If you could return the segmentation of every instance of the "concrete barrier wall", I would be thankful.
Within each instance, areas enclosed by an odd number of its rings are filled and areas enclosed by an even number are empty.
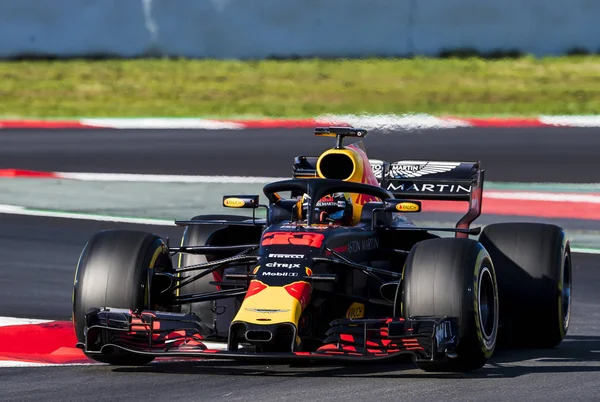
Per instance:
[[[418,0],[417,5],[414,38],[415,52],[423,54],[434,54],[445,48],[469,47],[485,52],[514,49],[539,56],[563,54],[574,48],[584,48],[591,52],[600,51],[600,1],[596,0]]]
[[[73,57],[106,56],[131,57],[149,55],[179,56],[205,58],[328,57],[400,56],[412,54],[437,55],[441,50],[467,47],[483,52],[515,49],[538,55],[561,54],[575,47],[596,51],[600,50],[600,0],[291,0],[0,0],[0,57],[39,56]]]

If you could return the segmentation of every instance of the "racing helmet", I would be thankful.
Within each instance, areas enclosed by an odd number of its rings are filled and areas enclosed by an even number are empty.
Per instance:
[[[352,198],[343,193],[334,193],[323,197],[316,202],[313,223],[326,224],[335,224],[348,226],[352,224],[353,214]],[[310,198],[306,193],[301,199],[302,205],[302,214],[301,219],[305,220],[307,215]]]

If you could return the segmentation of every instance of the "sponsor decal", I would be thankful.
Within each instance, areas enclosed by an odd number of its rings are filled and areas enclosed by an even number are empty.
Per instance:
[[[358,318],[364,318],[365,314],[365,305],[361,303],[354,302],[348,309],[346,314],[346,318],[351,318],[349,319]]]
[[[261,244],[262,246],[281,245],[292,245],[305,246],[319,248],[321,247],[325,236],[319,233],[308,233],[286,232],[269,232],[264,235]]]
[[[269,258],[273,258],[292,259],[301,259],[306,257],[304,255],[296,254],[269,254]]]
[[[268,272],[262,272],[261,275],[263,276],[282,277],[297,277],[298,275],[298,273],[294,272],[272,272],[266,271]]]
[[[369,161],[371,165],[372,172],[374,175],[376,179],[382,179],[383,177],[384,166],[384,162],[380,160],[369,160]]]
[[[252,273],[255,275],[256,275],[256,274],[259,270],[260,266],[256,266],[258,267],[255,267]]]
[[[274,262],[270,262],[264,265],[268,266],[266,267],[273,268],[286,268],[291,269],[300,268],[301,264],[299,263],[286,263]]]
[[[223,204],[225,207],[234,208],[240,208],[245,206],[245,201],[241,199],[237,198],[228,198],[224,199]]]
[[[401,212],[416,212],[420,211],[420,205],[410,202],[401,202],[396,205],[396,209]]]
[[[308,230],[319,230],[330,229],[341,226],[338,224],[331,223],[327,224],[313,224],[310,226],[306,226],[305,229]]]
[[[416,184],[398,183],[400,184],[388,183],[387,190],[394,192],[420,192],[443,193],[460,193],[469,194],[471,190],[470,186],[466,186],[450,184]]]
[[[354,253],[363,251],[367,251],[379,248],[378,240],[375,238],[368,238],[370,239],[355,240],[348,243],[348,253]]]
[[[442,173],[450,171],[454,169],[460,165],[460,162],[439,162],[417,161],[399,161],[391,164],[390,172],[391,178],[406,178],[421,177],[430,174]]]
[[[291,310],[287,309],[261,309],[249,308],[245,308],[245,310],[260,313],[268,313],[266,314],[275,313],[279,313],[288,312]]]
[[[306,275],[307,276],[312,276],[313,272],[312,269],[311,269],[307,267],[305,267]]]
[[[307,209],[311,199],[312,199],[308,194],[304,193],[301,200],[302,207],[305,209]]]
[[[347,202],[344,198],[343,200],[338,199],[342,197],[346,198],[344,193],[337,193],[334,195],[327,195],[323,197],[316,203],[316,207],[320,208],[325,207],[338,207],[342,208],[346,206]]]

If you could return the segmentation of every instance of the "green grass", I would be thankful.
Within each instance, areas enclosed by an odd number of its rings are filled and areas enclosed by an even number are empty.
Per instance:
[[[17,62],[0,62],[0,115],[18,117],[103,116],[135,116],[178,117],[207,116],[297,117],[336,113],[421,113],[467,115],[600,114],[600,56],[574,56],[561,58],[485,60],[477,58],[463,59],[399,59],[268,61],[255,62],[198,60],[21,61]]]

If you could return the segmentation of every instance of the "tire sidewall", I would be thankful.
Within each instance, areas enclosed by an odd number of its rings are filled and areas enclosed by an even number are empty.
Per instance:
[[[563,236],[561,248],[561,259],[558,286],[558,308],[557,308],[559,320],[558,324],[558,328],[560,339],[564,339],[569,329],[572,304],[572,300],[571,298],[566,312],[564,310],[564,295],[565,279],[564,275],[565,271],[565,265],[567,262],[572,266],[570,250],[570,245],[565,235]],[[571,285],[570,294],[572,289],[572,269],[572,267],[569,273],[570,277],[570,287]]]
[[[494,352],[497,339],[497,333],[499,322],[499,303],[497,283],[493,264],[485,248],[481,247],[474,264],[473,279],[473,286],[471,291],[469,291],[469,295],[472,300],[473,309],[472,316],[473,323],[468,326],[474,325],[481,351],[486,358],[490,358]],[[481,300],[481,290],[482,280],[484,275],[489,275],[492,281],[494,302],[493,303],[494,307],[493,316],[493,328],[490,335],[486,336],[485,332],[482,327],[483,323],[480,306]]]

